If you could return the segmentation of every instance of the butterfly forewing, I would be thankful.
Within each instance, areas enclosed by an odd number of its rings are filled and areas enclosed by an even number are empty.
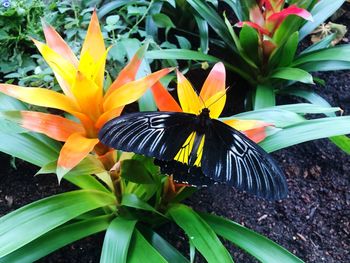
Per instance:
[[[101,129],[99,136],[101,142],[114,148],[121,150],[145,155],[155,157],[161,160],[173,160],[181,147],[182,147],[186,140],[194,130],[193,126],[196,119],[196,115],[183,113],[169,112],[143,112],[141,113],[134,113],[122,116],[111,120]]]
[[[225,182],[237,188],[268,199],[280,199],[286,196],[287,192],[287,185],[283,173],[272,158],[256,144],[236,130],[221,122],[216,120],[211,120],[211,124],[208,128],[206,135],[203,152],[204,152],[201,162],[201,167],[204,174],[214,180],[221,182]]]

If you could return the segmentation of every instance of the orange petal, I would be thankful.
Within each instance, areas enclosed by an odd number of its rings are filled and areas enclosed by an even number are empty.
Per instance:
[[[53,139],[60,141],[66,141],[70,135],[77,132],[82,133],[85,131],[82,125],[70,120],[57,115],[50,114],[38,112],[26,111],[21,111],[18,115],[19,119],[18,120],[22,127],[32,131],[42,133]]]
[[[271,126],[271,124],[256,120],[246,120],[230,119],[232,120],[228,120],[222,121],[225,123],[235,129],[242,132],[244,134],[249,138],[255,142],[257,143],[265,139],[266,135],[265,129],[267,126]]]
[[[155,83],[174,69],[169,68],[165,68],[135,81],[129,82],[120,87],[111,93],[105,100],[103,106],[104,110],[107,111],[123,106],[136,101],[145,93],[147,89],[155,84]]]
[[[106,51],[103,37],[96,12],[96,10],[95,9],[92,15],[88,29],[83,45],[81,52],[81,55],[87,52],[88,53],[90,54],[95,62],[99,61],[102,54]]]
[[[265,127],[259,127],[254,129],[243,131],[244,134],[250,139],[256,143],[258,143],[262,141],[266,138],[266,134]]]
[[[43,29],[46,41],[49,47],[53,49],[56,52],[67,60],[76,67],[78,66],[78,61],[75,55],[67,44],[57,32],[54,28],[45,22],[43,22]]]
[[[14,85],[6,84],[0,84],[0,91],[8,95],[16,98],[24,102],[35,105],[39,106],[59,109],[71,113],[79,110],[75,103],[70,99],[66,96],[57,92],[43,88],[38,88],[22,87]]]
[[[72,88],[72,92],[76,100],[80,107],[81,111],[88,116],[93,120],[97,120],[100,115],[102,104],[102,89],[96,85],[93,81],[85,77],[82,73],[78,71],[76,75],[76,79],[74,84]]]
[[[204,106],[203,102],[201,102],[199,97],[195,91],[190,83],[180,71],[177,71],[177,79],[178,83],[177,92],[181,107],[183,111],[188,113],[199,114]]]
[[[92,151],[94,147],[99,141],[97,138],[85,138],[82,134],[78,133],[74,133],[68,138],[66,142],[61,149],[58,161],[57,171],[56,172],[60,180],[67,172],[68,172],[77,165]]]
[[[117,78],[112,84],[108,90],[106,94],[106,96],[108,96],[115,90],[123,85],[127,83],[135,80],[136,75],[141,63],[145,53],[148,47],[148,43],[146,44],[145,44],[140,48],[138,50],[135,55],[134,55],[130,61],[123,69],[119,74]]]
[[[58,80],[62,81],[62,78],[65,83],[62,84],[60,83],[62,89],[67,96],[71,96],[71,94],[69,88],[73,83],[75,78],[76,71],[76,67],[69,61],[67,60],[48,46],[34,39],[32,39],[34,43],[44,58],[46,62],[47,62],[54,72],[56,76],[58,75],[59,76]]]
[[[98,120],[97,121],[95,125],[96,129],[101,129],[101,128],[105,123],[113,118],[120,116],[121,113],[124,107],[120,107],[108,111],[102,114]]]
[[[203,85],[200,95],[203,101],[207,100],[218,92],[225,91],[225,86],[226,76],[224,64],[221,62],[217,62],[214,66],[210,72],[206,80]]]
[[[152,92],[157,106],[160,111],[182,112],[182,110],[178,103],[175,100],[162,84],[158,81],[152,87]]]

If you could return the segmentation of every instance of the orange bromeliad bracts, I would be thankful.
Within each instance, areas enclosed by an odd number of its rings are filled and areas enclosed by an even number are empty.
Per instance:
[[[103,88],[106,57],[109,49],[106,49],[96,13],[94,11],[80,55],[79,61],[67,44],[51,26],[44,24],[44,31],[47,44],[42,43],[33,39],[35,44],[54,73],[63,93],[57,92],[43,88],[29,87],[23,87],[7,84],[0,84],[0,91],[27,103],[39,106],[62,110],[74,116],[77,120],[73,120],[57,115],[32,111],[10,112],[4,113],[6,117],[16,121],[25,128],[32,131],[43,133],[56,140],[65,142],[61,150],[57,164],[57,174],[60,178],[74,167],[92,151],[102,156],[112,150],[100,144],[97,137],[99,129],[110,119],[121,114],[124,106],[137,100],[144,94],[146,90],[173,69],[166,68],[153,73],[141,79],[135,80],[136,74],[143,58],[147,46],[142,47],[120,73],[104,94]]]

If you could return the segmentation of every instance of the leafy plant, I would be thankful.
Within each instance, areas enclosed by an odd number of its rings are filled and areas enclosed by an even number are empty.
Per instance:
[[[350,46],[348,44],[333,47],[331,44],[336,36],[335,34],[330,35],[319,42],[310,46],[298,54],[298,46],[302,40],[329,17],[343,4],[344,0],[332,2],[322,1],[288,1],[289,6],[284,9],[284,1],[257,1],[253,0],[245,1],[237,1],[235,5],[230,1],[225,1],[227,9],[232,11],[241,22],[237,23],[231,23],[229,18],[222,16],[210,2],[197,0],[188,1],[192,7],[211,27],[221,41],[212,41],[212,50],[221,50],[215,53],[215,56],[192,50],[184,49],[166,49],[149,51],[146,56],[153,59],[190,60],[212,62],[223,61],[227,69],[236,73],[249,82],[252,88],[246,99],[245,109],[261,109],[276,106],[276,95],[293,95],[304,99],[319,106],[329,104],[315,92],[300,85],[297,87],[293,86],[296,82],[310,84],[317,82],[323,84],[323,81],[313,77],[311,73],[317,71],[342,70],[349,69],[349,60],[347,55]],[[344,136],[330,139],[345,152],[350,152],[350,139]],[[238,35],[235,31],[238,26],[242,27]],[[309,19],[311,21],[306,21],[299,16]],[[310,14],[305,10],[310,10]]]
[[[93,14],[79,62],[73,53],[52,27],[45,25],[44,29],[48,45],[34,40],[39,50],[52,68],[65,94],[39,88],[27,88],[1,83],[1,91],[28,103],[33,103],[46,107],[63,109],[68,112],[67,118],[47,113],[28,111],[26,105],[1,93],[2,117],[0,121],[1,135],[3,139],[0,145],[1,150],[41,167],[39,173],[56,172],[56,161],[64,160],[65,175],[58,170],[59,180],[61,176],[82,189],[48,197],[25,206],[0,218],[0,262],[34,261],[69,243],[101,231],[106,231],[101,257],[102,262],[186,262],[190,262],[155,231],[157,227],[166,223],[174,222],[186,232],[192,246],[198,250],[208,262],[233,262],[232,258],[219,239],[218,235],[238,245],[260,260],[268,262],[302,262],[298,258],[268,239],[229,220],[203,213],[199,214],[188,207],[179,203],[196,190],[186,185],[176,184],[171,177],[162,175],[151,159],[133,154],[110,151],[100,151],[101,147],[96,148],[96,141],[92,127],[99,128],[96,121],[93,126],[86,125],[99,118],[94,110],[86,111],[101,105],[98,99],[102,92],[103,73],[106,52],[98,24],[96,14]],[[144,93],[146,86],[150,86],[170,71],[166,68],[134,82],[136,72],[140,66],[146,46],[139,50],[106,93],[119,105],[110,109],[114,113],[119,112],[125,103],[132,102]],[[93,96],[82,97],[77,95],[84,87],[85,94],[92,86],[97,93]],[[212,88],[214,73],[207,85],[208,90]],[[70,159],[74,159],[74,164],[66,169]],[[216,69],[222,72],[223,66],[219,63]],[[63,147],[56,141],[64,141],[68,137]],[[273,258],[265,246],[274,251]],[[219,74],[222,84],[224,75]],[[87,156],[94,146],[94,152]],[[31,133],[27,130],[35,131],[40,133]],[[91,147],[86,147],[86,140]],[[79,135],[79,140],[74,139]]]

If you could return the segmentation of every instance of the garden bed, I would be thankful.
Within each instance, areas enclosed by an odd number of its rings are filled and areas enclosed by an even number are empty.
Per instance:
[[[305,143],[282,150],[273,154],[284,171],[287,177],[289,189],[288,199],[276,202],[268,202],[237,191],[229,187],[218,185],[203,189],[192,196],[187,202],[197,210],[214,212],[244,225],[270,238],[286,248],[307,262],[348,262],[350,258],[350,244],[349,240],[350,228],[349,222],[350,212],[350,182],[349,178],[350,170],[349,157],[326,139]],[[47,196],[73,189],[64,181],[59,186],[54,175],[43,175],[32,177],[38,169],[17,159],[16,163],[17,170],[10,165],[10,157],[1,153],[0,198],[0,215],[3,215],[24,205]],[[98,262],[102,245],[103,233],[72,244],[44,258],[39,262]],[[318,91],[329,101],[334,105],[340,106],[346,114],[350,112],[350,72],[338,72],[321,75],[328,81],[326,87],[317,87]],[[188,248],[184,238],[174,226],[165,225],[162,232],[176,247],[180,247],[187,252]],[[237,262],[256,262],[241,251],[233,248],[231,250]]]

